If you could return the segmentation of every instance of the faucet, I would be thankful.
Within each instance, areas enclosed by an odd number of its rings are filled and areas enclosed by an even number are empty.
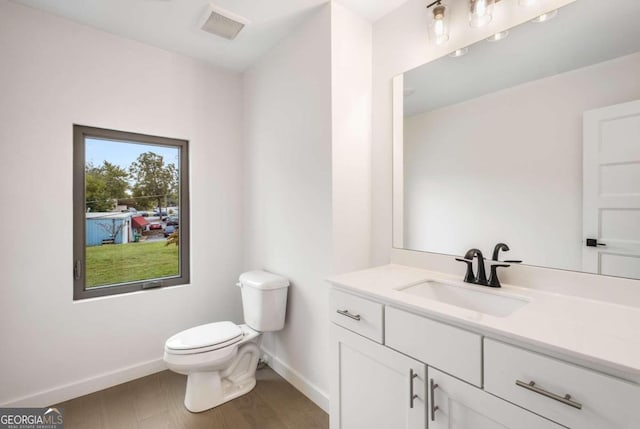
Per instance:
[[[484,264],[484,258],[482,253],[479,249],[473,248],[468,250],[463,258],[456,258],[457,261],[464,262],[467,264],[467,271],[465,276],[464,281],[468,283],[477,284],[481,285],[488,286]],[[473,271],[473,258],[477,258],[477,276]]]
[[[465,276],[464,281],[468,283],[491,287],[500,288],[501,286],[497,273],[497,269],[503,267],[509,267],[511,263],[520,263],[523,261],[517,260],[508,260],[501,264],[498,258],[500,251],[509,251],[510,249],[508,245],[504,243],[498,243],[494,248],[492,256],[490,276],[487,281],[484,263],[484,258],[482,253],[479,249],[473,248],[468,250],[465,254],[464,258],[456,258],[456,260],[467,264],[467,270]],[[473,259],[477,257],[477,276],[473,270]]]

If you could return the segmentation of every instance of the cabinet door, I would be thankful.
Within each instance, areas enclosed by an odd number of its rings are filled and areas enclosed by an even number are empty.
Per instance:
[[[429,429],[561,429],[561,426],[521,408],[487,393],[482,390],[429,367],[428,371],[429,409]]]
[[[332,325],[332,347],[331,398],[330,429],[426,429],[426,366],[421,363],[338,326]]]

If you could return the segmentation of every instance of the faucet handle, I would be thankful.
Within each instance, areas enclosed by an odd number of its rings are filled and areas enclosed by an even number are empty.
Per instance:
[[[463,258],[455,258],[456,261],[463,262],[467,264],[467,270],[465,276],[464,281],[468,283],[474,283],[475,281],[475,276],[473,272],[473,259]]]
[[[506,268],[511,266],[507,264],[495,263],[497,264],[491,264],[491,270],[489,279],[488,284],[488,286],[498,288],[502,287],[501,286],[497,273],[497,269],[502,267]]]
[[[522,260],[506,260],[502,262],[505,262],[503,263],[514,264],[519,264],[523,262]]]

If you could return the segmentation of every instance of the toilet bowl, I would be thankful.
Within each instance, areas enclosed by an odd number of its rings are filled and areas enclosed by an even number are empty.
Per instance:
[[[261,332],[281,330],[284,325],[284,313],[289,282],[282,277],[262,271],[252,271],[241,275],[237,285],[242,289],[242,297],[245,320],[247,324],[237,325],[228,321],[218,322],[202,325],[182,331],[169,338],[165,343],[164,360],[170,370],[187,376],[187,384],[184,403],[188,411],[201,412],[229,401],[249,392],[256,384],[255,374],[260,353],[259,343]]]
[[[252,329],[247,325],[236,325],[230,322],[217,322],[192,328],[175,335],[168,340],[165,345],[164,360],[170,370],[188,376],[185,398],[185,406],[189,411],[199,412],[212,408],[251,391],[256,384],[255,373],[260,353],[257,342],[260,333]]]

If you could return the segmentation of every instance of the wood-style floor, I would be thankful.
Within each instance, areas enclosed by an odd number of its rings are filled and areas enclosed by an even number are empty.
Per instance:
[[[169,371],[165,371],[59,404],[56,406],[64,408],[65,429],[125,429],[129,428],[150,429],[175,428],[196,429],[204,428],[223,429],[325,429],[329,426],[327,414],[277,374],[268,366],[256,372],[257,384],[252,391],[245,395],[206,412],[196,414],[188,412],[183,404],[186,382],[186,377]]]

